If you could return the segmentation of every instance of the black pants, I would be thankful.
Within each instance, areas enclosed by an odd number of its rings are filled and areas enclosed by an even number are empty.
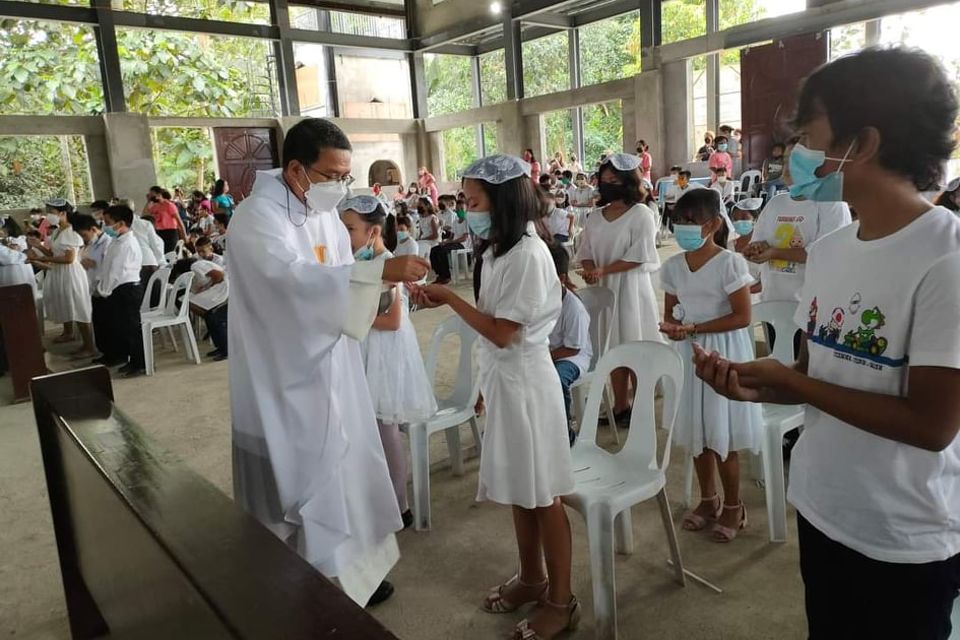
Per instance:
[[[177,229],[168,229],[164,230],[158,230],[157,233],[164,243],[164,253],[168,253],[174,251],[177,243],[180,237]]]
[[[953,604],[960,588],[960,554],[944,561],[921,564],[904,564],[883,562],[871,559],[825,536],[798,513],[798,525],[801,572],[804,581],[806,609],[810,640],[894,639],[899,640],[947,640],[951,632],[950,620]]]
[[[141,327],[140,307],[143,295],[143,287],[138,283],[130,283],[117,286],[106,300],[109,328],[107,333],[109,345],[105,354],[109,359],[115,356],[118,361],[128,361],[134,369],[143,369],[145,365]]]
[[[92,299],[92,322],[96,347],[108,365],[124,361],[116,346],[116,341],[113,337],[113,330],[111,326],[110,305],[107,299],[95,295]]]
[[[438,280],[447,281],[451,279],[451,271],[449,261],[449,256],[452,251],[463,249],[463,245],[459,243],[452,243],[444,245],[437,245],[431,249],[429,257],[432,269],[437,275]]]
[[[228,305],[224,304],[207,312],[204,316],[207,330],[216,349],[225,355],[228,353],[228,344],[227,340],[228,332]]]

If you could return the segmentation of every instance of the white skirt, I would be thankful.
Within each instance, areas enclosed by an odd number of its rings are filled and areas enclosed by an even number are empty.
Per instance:
[[[704,449],[710,449],[725,459],[730,451],[747,450],[759,453],[762,440],[762,409],[760,404],[734,401],[721,396],[696,376],[692,362],[694,357],[690,340],[672,343],[679,352],[684,362],[684,385],[673,436],[673,443],[685,449],[691,455],[700,455]],[[746,362],[755,359],[749,330],[741,329],[736,331],[698,335],[697,340],[707,352],[717,351],[722,357],[734,362]]]
[[[427,375],[414,328],[405,308],[400,328],[396,331],[371,330],[362,344],[365,361],[365,370],[370,393],[377,418],[384,423],[399,424],[422,422],[433,416],[438,411],[432,384]]]
[[[53,323],[79,322],[90,323],[91,319],[92,305],[87,276],[81,264],[76,261],[70,264],[60,264],[54,265],[46,273],[43,286],[44,304],[44,312],[47,320]]]

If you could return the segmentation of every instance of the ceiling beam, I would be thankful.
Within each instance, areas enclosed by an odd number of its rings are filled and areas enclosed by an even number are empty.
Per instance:
[[[288,33],[292,40],[300,42],[309,42],[337,47],[386,50],[408,52],[414,51],[412,39],[397,39],[337,33],[298,29],[290,29]]]
[[[555,13],[543,12],[522,20],[523,24],[541,26],[550,28],[569,29],[573,27],[574,23],[571,17]]]
[[[605,5],[578,13],[572,16],[573,26],[577,27],[625,14],[631,12],[641,10],[642,0],[617,0]]]
[[[355,13],[364,13],[403,18],[406,14],[405,6],[366,0],[298,0],[290,4],[308,6],[338,11],[343,11]]]
[[[13,0],[0,0],[0,15],[5,17],[44,20],[51,20],[78,23],[97,24],[97,11],[90,7],[55,5]]]
[[[522,41],[526,42],[565,31],[564,29],[560,29],[549,27],[536,26],[523,30],[522,35]],[[495,38],[482,42],[477,46],[478,54],[482,55],[503,48],[504,46],[504,40],[502,35]]]
[[[275,26],[212,20],[174,16],[154,15],[125,11],[119,11],[113,10],[112,15],[116,26],[194,32],[231,36],[274,39],[280,39],[280,29]]]

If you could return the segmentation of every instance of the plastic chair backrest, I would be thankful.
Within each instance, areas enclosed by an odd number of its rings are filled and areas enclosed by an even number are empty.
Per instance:
[[[479,390],[479,376],[475,374],[473,363],[473,348],[479,334],[470,327],[457,315],[452,315],[440,323],[434,332],[426,359],[425,366],[428,378],[435,389],[437,365],[441,356],[442,343],[447,336],[454,334],[459,335],[460,349],[457,374],[452,394],[446,399],[444,404],[451,406],[464,407],[472,406],[476,400],[476,395]]]
[[[759,323],[764,323],[772,325],[776,333],[776,340],[771,356],[783,364],[792,365],[795,361],[793,346],[794,335],[799,329],[793,320],[798,305],[794,302],[784,301],[771,301],[758,303],[752,307],[752,322],[754,326]]]
[[[153,272],[149,279],[146,287],[141,305],[141,313],[154,311],[165,308],[166,302],[166,289],[171,271],[171,267],[163,267]],[[155,307],[151,305],[153,290],[159,286],[158,304]]]
[[[190,290],[194,274],[191,270],[182,274],[176,279],[166,301],[164,316],[171,317],[186,318],[189,312],[189,304]],[[179,310],[177,307],[177,300],[181,291],[184,291]]]
[[[747,170],[741,176],[740,184],[741,186],[741,192],[745,194],[753,195],[756,187],[762,180],[762,173],[757,170]]]
[[[599,359],[606,353],[612,328],[612,313],[615,303],[615,295],[609,288],[600,286],[592,286],[579,289],[576,294],[583,303],[590,317],[590,335],[593,353],[590,365],[590,371],[594,370]],[[606,327],[605,335],[601,335],[601,330]]]
[[[605,385],[613,370],[623,367],[632,370],[636,377],[635,393],[629,435],[622,449],[612,456],[626,456],[633,460],[630,464],[636,468],[665,469],[669,463],[672,432],[678,410],[683,382],[683,361],[676,349],[661,343],[650,341],[637,341],[620,344],[609,350],[599,361],[590,382],[580,434],[574,448],[591,447],[604,451],[595,443],[600,411],[600,405],[605,393]],[[655,410],[655,395],[658,381],[662,383],[663,396],[661,428],[668,432],[662,459],[658,464]]]

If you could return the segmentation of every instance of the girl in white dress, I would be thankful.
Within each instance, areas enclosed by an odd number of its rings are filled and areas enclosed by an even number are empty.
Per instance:
[[[693,342],[697,341],[705,349],[733,362],[752,361],[754,354],[750,331],[751,313],[750,287],[753,281],[743,255],[724,249],[729,230],[719,210],[722,206],[720,194],[712,188],[690,191],[680,198],[674,211],[674,231],[677,242],[685,252],[672,257],[664,263],[661,273],[661,285],[665,293],[665,314],[661,329],[673,342],[687,364],[693,362]],[[761,405],[730,400],[718,394],[697,377],[692,366],[686,366],[683,390],[673,438],[675,442],[693,456],[701,492],[701,501],[695,509],[684,516],[682,526],[687,531],[699,531],[712,524],[711,539],[717,542],[730,542],[747,523],[747,515],[739,494],[739,450],[759,451],[762,434]],[[723,491],[722,506],[716,480],[718,470]]]
[[[437,409],[433,388],[425,369],[415,331],[410,319],[404,286],[394,285],[392,302],[384,312],[378,315],[363,345],[366,375],[390,474],[405,529],[413,523],[413,517],[408,504],[406,490],[408,473],[407,454],[399,429],[401,424],[424,421],[434,415]],[[397,248],[397,219],[393,216],[388,216],[377,198],[364,195],[347,199],[340,207],[341,217],[349,233],[356,260],[385,260],[395,256],[387,247]]]
[[[395,218],[397,241],[396,247],[393,252],[397,257],[409,255],[418,255],[419,249],[418,244],[412,231],[414,226],[410,218],[405,215],[397,215]]]
[[[77,325],[82,343],[81,347],[70,354],[77,358],[95,357],[97,353],[93,343],[92,326],[92,303],[87,276],[81,262],[80,252],[84,245],[83,239],[73,230],[68,218],[73,214],[73,207],[64,199],[55,199],[46,203],[48,221],[55,229],[49,239],[49,247],[34,239],[30,244],[42,253],[42,257],[30,259],[32,263],[46,269],[44,284],[44,310],[47,318],[50,322],[63,324],[62,334],[52,341],[60,344],[76,340],[73,324]]]
[[[418,204],[420,216],[419,221],[419,237],[420,257],[428,257],[431,249],[439,243],[441,236],[441,229],[440,220],[435,207],[428,197],[421,197]]]
[[[520,556],[519,573],[490,592],[484,603],[485,611],[504,614],[529,603],[542,603],[530,617],[519,624],[514,637],[548,639],[577,626],[580,606],[571,592],[571,538],[569,522],[559,497],[573,492],[574,484],[561,385],[549,352],[549,334],[559,318],[562,303],[561,286],[547,245],[538,237],[533,222],[540,214],[541,204],[530,177],[530,165],[514,156],[494,155],[475,162],[463,173],[468,224],[475,235],[486,242],[482,265],[478,304],[476,308],[445,287],[433,285],[415,289],[417,303],[428,308],[446,304],[482,336],[478,343],[480,386],[487,410],[477,499],[511,505]]]
[[[615,303],[609,345],[613,347],[626,342],[642,340],[662,341],[658,324],[659,310],[650,274],[660,269],[660,260],[656,245],[657,224],[655,214],[643,203],[646,191],[639,174],[640,158],[621,153],[609,156],[600,167],[598,189],[600,196],[599,208],[590,215],[581,236],[577,256],[582,268],[582,275],[587,284],[604,286],[614,291]],[[612,373],[612,383],[615,399],[614,411],[618,424],[628,425],[630,420],[630,375],[628,369],[618,369]]]

